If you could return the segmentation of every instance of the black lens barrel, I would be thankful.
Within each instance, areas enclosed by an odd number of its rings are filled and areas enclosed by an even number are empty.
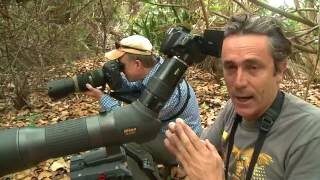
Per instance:
[[[87,90],[86,85],[88,83],[92,85],[94,87],[102,86],[105,85],[106,82],[102,69],[97,70],[93,71],[92,71],[78,75],[76,78],[77,84],[78,82],[78,88],[80,88],[75,90],[77,91],[85,91]]]
[[[57,80],[53,80],[49,82],[47,86],[48,90],[48,94],[51,98],[56,99],[62,98],[65,97],[71,93],[74,93],[75,91],[75,86],[74,82],[72,78],[68,78],[68,79]]]
[[[48,94],[51,98],[56,99],[62,98],[67,96],[72,93],[81,91],[85,91],[87,90],[86,85],[88,83],[92,85],[94,87],[102,86],[106,84],[106,80],[103,73],[102,69],[97,69],[99,70],[92,71],[75,76],[72,78],[68,78],[59,80],[55,80],[49,81],[47,88],[48,88]]]

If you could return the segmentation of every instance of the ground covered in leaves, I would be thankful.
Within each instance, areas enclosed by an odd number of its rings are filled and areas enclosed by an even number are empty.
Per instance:
[[[44,70],[43,73],[35,72],[29,74],[29,85],[38,90],[32,92],[29,98],[30,107],[19,110],[15,110],[10,103],[10,98],[0,103],[0,129],[19,127],[35,127],[55,123],[69,119],[73,119],[91,115],[96,115],[99,111],[99,107],[98,102],[83,94],[74,94],[62,99],[54,101],[47,96],[45,88],[48,81],[52,79],[59,79],[72,76],[78,74],[91,70],[100,68],[104,61],[100,59],[94,59],[90,60],[81,60],[68,65],[55,66]],[[226,88],[223,83],[223,79],[198,68],[193,67],[188,70],[186,78],[190,83],[196,92],[199,104],[203,126],[205,127],[212,124],[217,114],[228,98]],[[45,161],[32,168],[19,172],[0,178],[1,179],[69,179],[70,167],[70,156],[66,156]],[[286,80],[281,88],[303,98],[306,89],[303,80]],[[316,84],[311,86],[311,88],[308,93],[307,101],[320,107],[320,85]],[[4,97],[12,97],[13,91],[5,91]],[[13,85],[8,82],[8,87]]]

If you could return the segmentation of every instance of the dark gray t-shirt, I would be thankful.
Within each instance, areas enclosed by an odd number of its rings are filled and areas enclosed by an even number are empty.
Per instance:
[[[280,114],[278,118],[267,136],[259,155],[253,174],[252,179],[265,180],[263,179],[274,180],[282,179],[289,180],[299,180],[303,179],[307,180],[320,180],[320,109],[292,95],[285,93],[284,103]],[[254,148],[254,144],[258,136],[258,127],[256,122],[252,123],[243,119],[236,130],[233,149],[230,157],[229,174],[229,179],[244,179],[249,165]],[[227,142],[232,126],[235,113],[233,104],[229,100],[213,125],[205,130],[202,135],[202,139],[209,139],[216,147],[220,151],[225,154],[227,150]]]

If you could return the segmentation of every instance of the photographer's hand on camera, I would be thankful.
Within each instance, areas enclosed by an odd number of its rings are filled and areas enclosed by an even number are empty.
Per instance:
[[[94,98],[98,100],[105,94],[100,90],[96,88],[95,88],[91,85],[87,83],[86,86],[88,89],[89,90],[85,92],[85,94]]]

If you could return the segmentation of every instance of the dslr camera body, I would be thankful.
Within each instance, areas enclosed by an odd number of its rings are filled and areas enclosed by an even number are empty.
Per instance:
[[[176,56],[180,58],[190,66],[195,63],[199,63],[203,61],[207,55],[215,56],[220,58],[223,39],[224,31],[214,30],[204,30],[203,36],[195,35],[193,36],[190,32],[190,30],[184,27],[175,27],[169,29],[166,33],[165,39],[162,43],[160,48],[160,52],[164,54],[169,58]]]

